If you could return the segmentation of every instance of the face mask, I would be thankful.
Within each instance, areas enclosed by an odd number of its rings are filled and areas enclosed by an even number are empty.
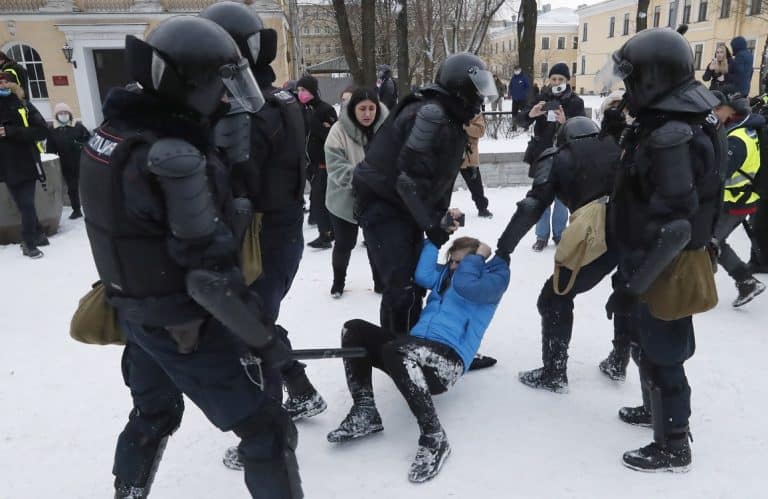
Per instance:
[[[555,86],[551,87],[552,92],[554,95],[558,95],[562,93],[566,90],[567,85],[566,83],[562,83],[562,84]]]
[[[61,113],[56,115],[57,121],[62,124],[66,124],[70,122],[70,118],[68,113]]]
[[[519,70],[515,70],[514,73],[516,75],[518,75],[522,72]]]
[[[11,89],[7,88],[4,88],[0,89],[0,97],[5,97],[10,96],[12,92]]]
[[[299,101],[303,104],[307,104],[308,103],[314,99],[314,97],[312,93],[306,90],[302,89],[303,90],[299,91],[298,96]]]

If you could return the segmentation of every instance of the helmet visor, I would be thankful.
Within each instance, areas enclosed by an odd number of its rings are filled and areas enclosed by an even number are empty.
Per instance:
[[[474,67],[469,69],[469,76],[476,89],[478,94],[488,102],[495,100],[498,96],[498,94],[492,73],[490,71],[478,69]]]
[[[631,63],[621,57],[618,51],[608,58],[606,62],[598,72],[595,77],[595,82],[604,90],[612,89],[614,85],[619,84],[625,80],[632,74],[633,68]]]
[[[220,68],[219,73],[222,80],[231,98],[235,100],[244,111],[251,113],[259,111],[265,102],[264,98],[257,84],[246,59],[242,58],[238,64],[228,64]]]

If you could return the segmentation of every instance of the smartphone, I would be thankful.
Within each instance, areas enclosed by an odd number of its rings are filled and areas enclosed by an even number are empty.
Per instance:
[[[448,212],[446,215],[446,225],[447,227],[451,227],[454,223],[454,222],[458,222],[458,223],[460,227],[464,227],[465,225],[465,214],[462,213],[461,216],[456,219],[454,219],[452,215]]]
[[[545,111],[554,111],[559,109],[561,104],[559,100],[555,99],[548,101],[546,101],[544,106],[543,109]]]

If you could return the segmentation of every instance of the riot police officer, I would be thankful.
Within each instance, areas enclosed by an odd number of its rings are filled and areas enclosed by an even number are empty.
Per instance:
[[[701,252],[712,236],[714,223],[720,204],[720,170],[725,158],[712,109],[719,101],[694,78],[694,58],[689,44],[679,33],[667,28],[643,30],[612,55],[612,72],[623,80],[626,88],[625,101],[636,120],[624,135],[623,155],[614,196],[611,229],[619,247],[619,263],[612,294],[606,306],[608,314],[627,314],[637,335],[638,349],[636,357],[644,390],[644,406],[620,409],[620,418],[629,423],[654,425],[654,443],[625,453],[623,459],[625,466],[642,471],[687,471],[692,463],[689,442],[690,390],[683,363],[694,354],[695,344],[691,315],[671,320],[664,320],[652,314],[647,302],[649,290],[665,269],[683,252]],[[711,263],[707,260],[698,272],[712,272]],[[691,274],[683,282],[697,282]]]
[[[535,163],[533,186],[524,199],[518,202],[516,211],[498,242],[497,254],[509,255],[550,204],[556,196],[573,212],[593,201],[603,198],[612,192],[619,158],[619,148],[611,136],[599,137],[600,129],[590,118],[575,117],[569,119],[560,129],[556,138],[557,146],[544,151]],[[566,368],[573,323],[573,302],[576,295],[589,291],[617,266],[618,254],[613,241],[609,241],[608,250],[601,256],[578,271],[568,289],[573,273],[568,268],[562,268],[558,275],[551,276],[544,284],[537,302],[542,324],[542,356],[544,367],[533,370],[520,372],[519,380],[530,387],[565,393],[568,389]],[[614,379],[623,380],[629,357],[629,339],[624,318],[617,317],[614,326],[614,365],[612,369],[603,369]],[[555,293],[554,285],[565,292]]]
[[[221,137],[233,168],[235,196],[244,196],[250,200],[255,211],[261,214],[260,246],[263,270],[261,276],[250,287],[261,296],[267,320],[274,323],[278,319],[281,301],[289,291],[303,254],[303,196],[305,180],[305,136],[302,109],[295,97],[288,91],[274,87],[275,74],[270,65],[277,55],[277,33],[272,29],[265,28],[262,19],[250,7],[234,2],[220,2],[203,10],[200,16],[221,25],[234,39],[247,59],[266,101],[264,106],[254,115],[235,108],[217,125],[217,137]],[[308,379],[302,363],[293,360],[282,373],[289,394],[285,407],[294,420],[319,414],[328,406]],[[279,332],[287,341],[287,331],[278,325]],[[256,55],[250,50],[252,46],[259,47]]]
[[[211,127],[227,110],[226,91],[232,101],[254,112],[264,100],[232,37],[213,22],[189,16],[178,16],[163,22],[143,41],[129,35],[126,39],[128,73],[141,86],[111,91],[104,107],[105,120],[85,149],[81,164],[81,192],[87,230],[97,269],[126,340],[122,366],[124,378],[132,393],[134,408],[118,440],[114,466],[116,498],[135,499],[147,497],[167,439],[181,423],[185,393],[221,431],[233,431],[241,438],[240,449],[244,458],[246,484],[252,496],[291,499],[303,497],[295,454],[297,435],[291,419],[281,406],[263,394],[263,371],[280,368],[291,352],[262,319],[237,265],[237,244],[224,218],[232,206],[228,174],[212,147]],[[259,355],[248,372],[239,362],[246,345]]]
[[[466,150],[467,138],[463,126],[480,112],[484,99],[495,96],[496,90],[492,76],[481,59],[468,53],[460,53],[448,57],[440,66],[434,83],[403,99],[370,143],[365,158],[354,170],[353,184],[358,205],[356,209],[374,265],[380,273],[384,287],[380,311],[381,327],[406,335],[419,316],[423,291],[416,288],[413,278],[425,231],[428,238],[439,247],[447,241],[454,224],[445,222],[454,183]]]

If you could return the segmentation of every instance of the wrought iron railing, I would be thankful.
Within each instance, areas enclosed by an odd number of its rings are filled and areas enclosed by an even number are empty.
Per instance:
[[[526,133],[526,129],[515,125],[512,112],[484,112],[483,114],[486,124],[486,136],[494,139],[505,138],[512,138]]]

